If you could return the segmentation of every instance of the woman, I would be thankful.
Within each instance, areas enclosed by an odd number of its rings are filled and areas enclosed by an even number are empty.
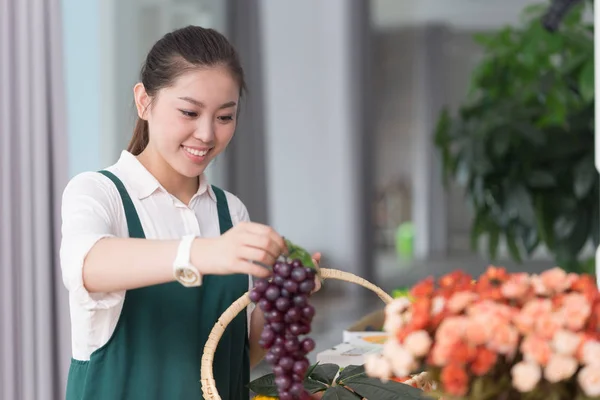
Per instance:
[[[286,249],[282,237],[270,227],[250,222],[246,208],[237,197],[208,183],[204,174],[206,166],[225,149],[234,134],[241,96],[245,87],[243,72],[235,50],[222,35],[213,30],[190,26],[165,35],[150,51],[141,72],[141,82],[133,87],[138,119],[129,147],[115,164],[103,171],[81,173],[69,182],[63,196],[61,262],[64,282],[70,293],[73,354],[67,388],[67,400],[170,399],[202,399],[199,377],[201,355],[207,338],[216,321],[226,308],[249,289],[251,277],[267,277],[271,272],[260,265],[271,265]],[[265,322],[259,307],[239,314],[229,326],[220,341],[215,355],[214,372],[219,393],[223,399],[248,399],[249,365],[255,365],[264,354],[257,342]]]

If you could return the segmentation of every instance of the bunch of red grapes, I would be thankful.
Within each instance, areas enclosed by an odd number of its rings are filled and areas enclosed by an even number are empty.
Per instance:
[[[301,336],[311,333],[311,324],[316,310],[308,302],[309,296],[315,288],[315,270],[305,266],[298,260],[290,261],[278,261],[273,268],[273,276],[271,280],[261,279],[256,281],[253,289],[250,293],[250,299],[260,307],[265,315],[266,323],[259,344],[268,351],[264,359],[272,366],[280,400],[303,400],[311,398],[309,394],[304,388],[303,383],[307,371],[310,365],[307,355],[316,347],[313,339]]]

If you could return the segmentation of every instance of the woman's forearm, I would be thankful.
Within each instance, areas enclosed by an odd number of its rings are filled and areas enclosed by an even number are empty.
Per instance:
[[[258,342],[259,342],[265,323],[264,315],[261,309],[257,306],[252,313],[249,339],[250,345],[250,365],[253,369],[264,357],[266,353],[266,350],[262,348]]]
[[[97,242],[86,257],[83,268],[83,279],[84,285],[89,292],[108,292],[133,289],[168,282],[174,280],[172,267],[180,241],[174,240],[155,240],[124,238],[106,238]]]

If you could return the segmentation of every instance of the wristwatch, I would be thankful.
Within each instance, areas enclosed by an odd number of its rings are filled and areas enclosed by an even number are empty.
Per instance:
[[[190,260],[192,243],[196,237],[192,235],[183,237],[178,247],[177,254],[173,266],[173,270],[175,279],[184,286],[189,287],[196,287],[202,285],[202,278],[197,268],[191,264]]]

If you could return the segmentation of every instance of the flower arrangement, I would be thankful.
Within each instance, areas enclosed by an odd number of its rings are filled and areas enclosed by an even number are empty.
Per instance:
[[[410,290],[411,298],[398,298],[387,306],[384,330],[390,334],[381,354],[367,358],[365,369],[368,375],[385,381],[396,376],[408,376],[418,370],[426,370],[437,386],[429,394],[446,399],[505,399],[526,399],[585,400],[600,397],[600,298],[594,279],[589,275],[569,274],[559,268],[550,269],[540,274],[508,273],[505,269],[491,266],[476,282],[466,273],[456,271],[442,277],[436,281],[431,277],[420,282]]]

